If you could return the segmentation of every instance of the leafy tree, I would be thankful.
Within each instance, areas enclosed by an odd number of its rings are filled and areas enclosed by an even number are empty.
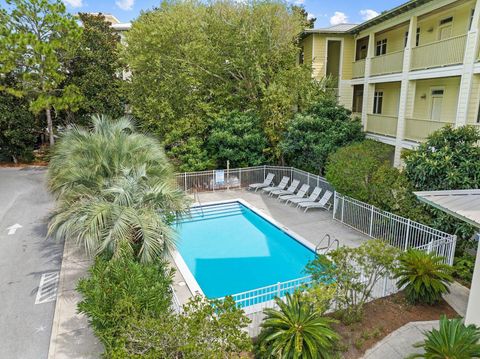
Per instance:
[[[473,126],[466,126],[458,128],[447,126],[430,135],[426,142],[422,143],[416,151],[409,152],[405,159],[405,174],[412,184],[414,189],[419,191],[461,189],[473,189],[480,188],[480,148],[477,144],[480,139],[480,131]],[[474,232],[472,227],[439,210],[429,209],[433,217],[433,225],[438,228],[449,233],[455,233],[464,238],[470,238]]]
[[[341,247],[336,250],[329,252],[329,256],[330,260],[323,256],[319,256],[307,265],[306,270],[312,277],[316,281],[334,284],[336,289],[335,300],[341,312],[343,321],[347,323],[353,322],[361,320],[363,313],[363,307],[366,302],[371,299],[373,290],[379,281],[385,277],[393,274],[395,267],[395,262],[398,255],[398,250],[382,240],[370,240],[363,243],[358,247],[354,248],[346,247]]]
[[[290,122],[287,128],[284,138],[281,142],[280,147],[282,149],[284,158],[287,163],[308,171],[319,173],[323,172],[328,156],[339,148],[353,142],[363,140],[364,136],[360,122],[357,120],[351,120],[350,111],[341,106],[337,105],[334,100],[327,99],[320,102],[313,107],[305,114],[297,114]]]
[[[333,358],[333,350],[335,342],[339,340],[339,335],[329,326],[335,320],[322,316],[322,313],[316,310],[313,305],[303,299],[300,293],[291,294],[287,293],[285,302],[278,297],[275,300],[279,310],[270,308],[264,310],[266,317],[262,325],[262,331],[259,336],[258,341],[260,356],[267,358],[303,358],[307,359],[320,358],[324,359],[329,358]]]
[[[54,211],[49,227],[49,234],[59,238],[64,237],[74,239],[85,246],[88,253],[93,254],[105,252],[117,256],[121,253],[122,245],[128,245],[129,250],[143,262],[148,262],[162,255],[174,246],[174,234],[170,225],[172,217],[182,213],[189,203],[184,194],[176,186],[172,172],[162,148],[158,142],[142,134],[135,133],[132,122],[125,118],[114,122],[105,117],[93,117],[93,130],[89,131],[75,126],[65,134],[57,145],[51,158],[48,174],[48,184],[51,191],[59,200],[58,208]]]
[[[209,152],[216,155],[217,166],[221,167],[226,165],[228,159],[232,167],[243,167],[260,165],[265,163],[266,159],[264,154],[264,150],[267,146],[267,142],[261,128],[260,119],[253,113],[245,113],[233,112],[214,120],[212,126],[211,133],[208,139],[208,144]]]
[[[81,12],[78,16],[82,24],[82,32],[77,44],[74,49],[72,57],[68,64],[68,72],[64,86],[74,85],[83,96],[83,100],[75,113],[69,112],[70,122],[85,124],[89,122],[89,116],[98,112],[115,118],[124,114],[124,105],[122,95],[122,64],[119,58],[120,37],[110,26],[103,15],[94,15]]]
[[[126,35],[125,59],[133,75],[128,88],[128,98],[135,116],[143,129],[155,134],[163,141],[169,153],[189,158],[188,151],[199,153],[203,150],[186,139],[194,135],[194,143],[204,141],[208,136],[209,124],[223,114],[237,111],[241,113],[252,110],[260,115],[262,127],[271,146],[276,146],[287,121],[298,109],[307,105],[323,89],[312,80],[309,68],[296,66],[295,61],[299,53],[298,38],[303,29],[304,18],[281,1],[256,2],[213,1],[209,3],[193,1],[165,1],[155,10],[143,13],[133,24],[132,28]],[[270,148],[268,154],[279,156],[278,148]]]
[[[415,345],[415,347],[424,349],[424,353],[411,355],[407,358],[411,359],[417,358],[434,359],[440,358],[459,359],[480,358],[480,328],[474,325],[464,325],[462,318],[448,319],[443,315],[440,319],[440,326],[438,330],[434,329],[425,333],[425,337],[424,341]]]
[[[389,164],[393,153],[393,147],[372,140],[365,140],[365,141],[349,145],[341,148],[330,156],[326,168],[326,178],[334,187],[337,191],[362,201],[368,202],[371,197],[372,182],[375,172],[379,167]]]
[[[30,161],[33,157],[32,153],[35,141],[37,137],[38,130],[34,115],[29,111],[28,104],[24,98],[20,98],[0,91],[0,152],[11,159],[15,164],[19,161]]]
[[[412,304],[423,303],[432,305],[436,303],[441,299],[442,294],[449,293],[448,285],[453,281],[451,274],[453,269],[448,265],[443,263],[444,258],[433,253],[429,253],[414,249],[410,249],[399,256],[399,265],[395,275],[398,280],[397,284],[398,288],[404,288],[407,300]]]
[[[304,20],[304,27],[308,29],[313,29],[315,24],[316,18],[311,16],[305,9],[302,5],[294,5],[293,4],[292,9],[294,12],[298,12],[300,15]]]
[[[54,144],[52,108],[58,110],[76,107],[81,97],[76,86],[67,86],[61,90],[61,84],[66,75],[66,63],[74,46],[78,41],[81,31],[74,18],[66,13],[65,5],[59,0],[6,0],[8,5],[13,5],[10,13],[3,9],[0,15],[1,21],[0,54],[0,73],[11,74],[15,77],[17,86],[13,88],[3,86],[3,90],[26,96],[30,102],[30,107],[36,114],[45,110],[50,145]]]

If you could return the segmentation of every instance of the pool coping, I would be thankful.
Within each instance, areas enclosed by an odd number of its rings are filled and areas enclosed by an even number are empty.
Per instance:
[[[259,216],[266,220],[293,239],[300,243],[308,249],[314,252],[316,248],[314,244],[282,224],[263,211],[250,204],[248,201],[240,198],[232,199],[218,201],[214,201],[202,203],[195,202],[191,207],[192,208],[206,206],[234,203],[240,203]],[[179,251],[175,248],[172,254],[173,261],[179,270],[186,283],[186,284],[192,294],[206,297],[203,291],[185,262]],[[226,296],[232,296],[238,293],[232,293]],[[259,289],[257,288],[252,288],[251,290]]]

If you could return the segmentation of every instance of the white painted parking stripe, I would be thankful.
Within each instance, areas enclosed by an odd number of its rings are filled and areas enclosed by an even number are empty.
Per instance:
[[[35,301],[35,304],[41,304],[51,302],[56,300],[57,292],[59,277],[59,272],[50,272],[42,274],[39,285]]]

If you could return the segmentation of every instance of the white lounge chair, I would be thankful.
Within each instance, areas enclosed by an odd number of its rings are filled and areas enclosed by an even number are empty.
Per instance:
[[[305,208],[305,212],[309,209],[315,208],[328,209],[332,206],[329,202],[330,198],[331,198],[333,193],[332,192],[327,190],[324,194],[322,198],[317,202],[303,202],[298,204],[297,207],[304,208]]]
[[[298,187],[300,183],[300,181],[298,180],[293,180],[291,184],[287,190],[275,190],[270,192],[269,195],[272,196],[277,195],[277,196],[290,194],[294,194]]]
[[[286,176],[285,175],[277,186],[269,186],[262,189],[264,192],[268,193],[274,190],[283,190],[287,188],[290,178]]]
[[[295,198],[288,199],[286,203],[292,203],[298,205],[299,203],[306,202],[313,202],[317,201],[322,191],[322,188],[318,187],[315,187],[309,197]]]
[[[249,190],[253,190],[257,191],[259,189],[264,188],[270,186],[273,180],[274,176],[274,174],[269,172],[263,183],[258,183],[250,184],[248,188]]]
[[[295,194],[283,195],[278,197],[280,201],[284,201],[288,202],[290,199],[297,198],[304,198],[307,194],[310,188],[310,186],[306,184],[303,184],[299,191]]]

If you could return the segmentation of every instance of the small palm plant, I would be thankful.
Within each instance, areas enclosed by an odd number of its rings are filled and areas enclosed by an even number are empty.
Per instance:
[[[321,312],[317,310],[298,293],[291,295],[287,293],[285,303],[279,298],[275,299],[278,306],[279,310],[269,308],[264,311],[266,318],[262,324],[262,331],[259,336],[259,347],[263,357],[288,358],[303,358],[307,359],[320,358],[324,359],[332,357],[333,347],[339,336],[329,325],[335,320],[329,318],[323,317]]]
[[[155,258],[163,255],[174,246],[175,235],[170,226],[172,219],[181,214],[187,209],[189,202],[183,192],[177,188],[172,170],[165,156],[162,146],[156,140],[134,131],[132,121],[125,117],[115,121],[103,116],[94,116],[91,130],[76,127],[66,132],[57,144],[50,162],[48,176],[48,187],[58,200],[58,208],[54,211],[49,227],[49,233],[52,237],[73,239],[83,246],[90,255],[105,253],[109,255],[118,256],[122,247],[126,247],[143,262],[150,262]]]
[[[425,340],[415,345],[415,347],[424,349],[424,353],[412,355],[408,358],[445,359],[461,359],[480,358],[480,329],[474,325],[465,325],[460,318],[448,320],[444,315],[440,320],[440,325],[439,330],[433,329],[425,334]]]
[[[408,301],[413,304],[422,303],[433,305],[439,301],[444,293],[450,292],[448,286],[453,280],[451,274],[452,268],[443,262],[444,258],[435,254],[414,249],[410,249],[399,256],[399,264],[395,276],[398,280],[397,284],[398,288],[405,287],[405,294]]]

